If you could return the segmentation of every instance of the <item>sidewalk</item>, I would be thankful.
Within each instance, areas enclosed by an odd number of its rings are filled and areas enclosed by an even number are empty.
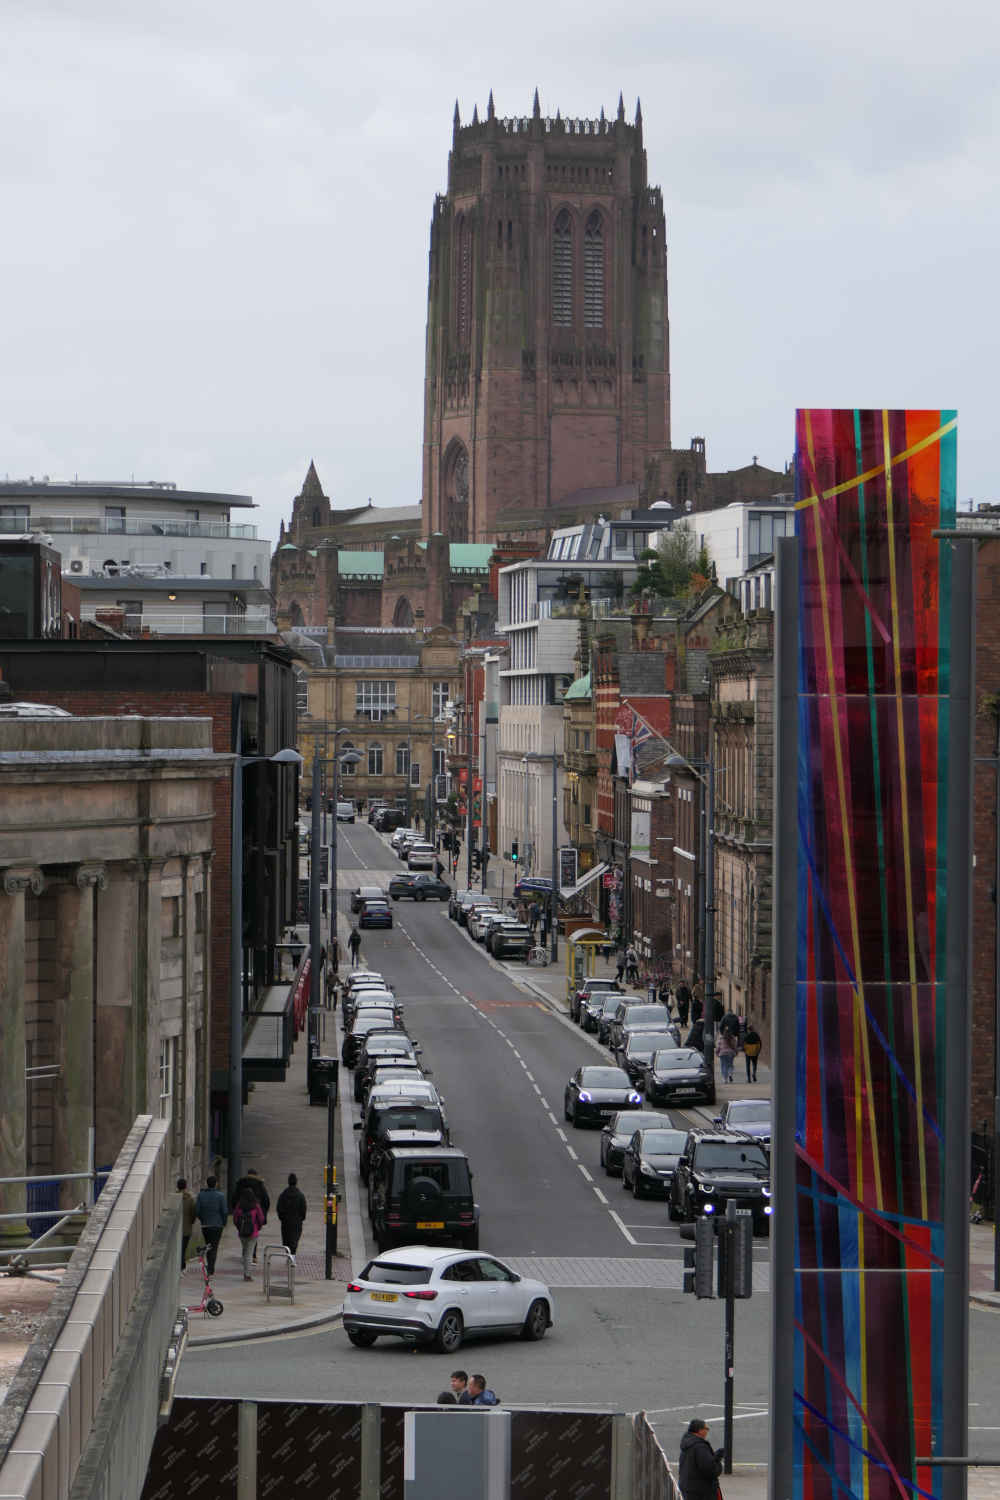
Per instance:
[[[214,1320],[201,1313],[190,1312],[189,1345],[198,1347],[300,1329],[329,1322],[339,1315],[350,1270],[345,1201],[338,1205],[338,1253],[333,1262],[333,1280],[325,1281],[324,1171],[327,1139],[327,1109],[310,1105],[306,1088],[307,1039],[305,1031],[297,1038],[284,1082],[253,1085],[243,1115],[243,1168],[254,1167],[263,1178],[271,1198],[271,1212],[258,1241],[258,1259],[252,1283],[243,1282],[239,1239],[230,1220],[223,1234],[212,1284],[214,1293],[224,1304],[224,1313]],[[294,1303],[285,1297],[266,1302],[263,1292],[263,1250],[266,1245],[280,1245],[282,1235],[274,1206],[290,1171],[295,1171],[309,1207],[296,1257]],[[180,1278],[181,1303],[195,1304],[201,1300],[201,1265],[194,1259]],[[323,1012],[328,1031],[327,1047],[334,1046],[334,1012]],[[338,1187],[342,1194],[342,1152],[338,1115]]]

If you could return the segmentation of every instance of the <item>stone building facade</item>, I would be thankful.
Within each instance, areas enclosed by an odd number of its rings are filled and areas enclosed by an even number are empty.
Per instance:
[[[0,1177],[87,1172],[93,1161],[99,1171],[113,1163],[138,1113],[170,1118],[171,1169],[200,1177],[209,1156],[210,984],[209,935],[216,786],[230,773],[232,757],[214,752],[209,719],[92,718],[62,717],[4,717],[0,722],[0,1152]],[[65,1208],[87,1196],[85,1183],[63,1182],[59,1203]],[[6,1212],[26,1207],[24,1187],[0,1189]]]

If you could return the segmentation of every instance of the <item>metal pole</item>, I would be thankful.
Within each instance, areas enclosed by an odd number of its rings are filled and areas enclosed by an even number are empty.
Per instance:
[[[472,843],[473,823],[472,812],[473,790],[472,759],[472,721],[468,687],[468,673],[466,679],[466,701],[465,706],[466,728],[466,754],[467,764],[466,799],[467,803],[466,816],[466,841],[467,875],[466,889],[473,890],[472,869]]]
[[[329,850],[329,881],[330,925],[329,960],[332,965],[333,946],[338,937],[337,921],[338,839],[338,827],[337,810],[339,795],[339,765],[337,740],[339,731],[335,731],[331,777],[334,814],[331,828]]]
[[[412,826],[411,794],[412,737],[412,728],[408,724],[406,767],[406,827]]]
[[[941,1447],[946,1454],[960,1455],[968,1453],[968,1341],[970,1130],[969,1078],[971,1054],[971,954],[972,780],[975,656],[975,543],[972,539],[954,542],[951,557],[951,595],[949,736],[946,771],[948,804],[947,845],[944,867],[948,870],[945,958],[949,1024],[942,1042],[945,1053],[944,1137],[945,1149],[942,1201],[944,1237],[942,1306]],[[946,1470],[942,1479],[944,1500],[963,1500],[968,1485],[965,1469]]]
[[[480,850],[481,890],[485,895],[487,882],[488,849],[487,822],[486,814],[487,808],[487,750],[486,718],[484,713],[481,738],[480,773],[481,788],[480,797]]]
[[[433,702],[430,729],[430,778],[429,785],[430,795],[428,812],[429,816],[429,842],[436,848],[436,790],[435,781],[436,769],[434,729]]]
[[[557,925],[558,897],[557,801],[558,795],[557,768],[557,753],[555,741],[553,739],[552,762],[552,887],[550,895],[550,915],[551,963],[558,962],[558,929]]]
[[[726,1208],[725,1221],[721,1227],[725,1238],[725,1304],[724,1399],[724,1473],[732,1474],[733,1454],[734,1360],[735,1302],[734,1292],[735,1278],[735,1242],[737,1218],[736,1202],[729,1199]]]
[[[331,1280],[333,1275],[332,1263],[337,1251],[336,1173],[335,1164],[335,1123],[337,1108],[337,1090],[334,1079],[330,1077],[327,1099],[327,1142],[326,1187],[327,1195],[325,1235],[325,1280]]]
[[[714,815],[714,762],[711,752],[706,760],[705,791],[705,860],[704,923],[705,947],[703,1051],[706,1064],[715,1078],[715,1006],[714,855],[713,827]]]
[[[321,1002],[320,950],[321,946],[321,878],[322,874],[321,857],[321,800],[320,783],[321,761],[314,741],[314,752],[312,782],[312,804],[310,875],[310,932],[309,936],[311,965],[310,978],[310,1024],[308,1036],[316,1040],[315,1030],[318,1026],[318,1014]]]
[[[228,1187],[230,1191],[241,1176],[242,1134],[242,1090],[243,1000],[242,993],[243,867],[243,758],[241,754],[242,718],[242,702],[237,699],[235,735],[236,753],[233,766],[231,836],[231,855],[230,1010],[229,1017],[230,1035],[228,1103]]]
[[[771,1323],[768,1493],[771,1500],[791,1500],[795,1489],[795,1400],[789,1375],[795,1369],[796,1111],[796,965],[798,881],[798,700],[799,562],[797,538],[786,538],[776,541],[775,684],[774,914],[772,1036],[772,1110],[771,1183],[774,1202],[786,1206],[771,1222]]]
[[[993,1267],[994,1291],[1000,1291],[1000,1171],[1000,713],[996,720],[995,750],[993,763],[995,808],[994,813],[994,985],[994,1111],[993,1146],[990,1175],[990,1191],[993,1221]]]

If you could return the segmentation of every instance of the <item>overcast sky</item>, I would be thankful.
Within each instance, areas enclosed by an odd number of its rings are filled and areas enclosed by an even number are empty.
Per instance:
[[[466,120],[493,88],[499,115],[529,113],[536,84],[544,113],[595,117],[641,95],[650,180],[664,189],[669,255],[674,445],[704,434],[712,470],[760,460],[778,468],[791,457],[795,405],[958,406],[961,500],[1000,499],[992,448],[998,305],[998,33],[995,4],[840,0],[837,6],[738,0],[467,4],[343,4],[101,0],[2,0],[0,475],[174,480],[179,486],[253,494],[264,536],[273,538],[312,457],[334,504],[414,504],[419,498],[428,231],[434,195],[444,189],[455,97]]]

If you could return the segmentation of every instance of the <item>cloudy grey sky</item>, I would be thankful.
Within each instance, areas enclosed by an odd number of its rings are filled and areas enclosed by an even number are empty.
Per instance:
[[[637,0],[627,7],[589,0],[507,0],[495,6],[374,0],[368,5],[175,0],[1,0],[2,356],[0,363],[0,474],[175,480],[181,486],[252,493],[264,534],[272,539],[312,456],[335,504],[407,504],[419,499],[427,243],[434,193],[443,190],[456,94],[465,120],[493,87],[499,114],[527,113],[537,83],[544,113],[592,116],[641,95],[651,180],[664,188],[669,243],[674,445],[704,433],[712,469],[790,458],[796,404],[958,406],[961,499],[1000,499],[992,451],[998,296],[998,40],[1000,24],[993,1],[792,3],[760,0]]]

